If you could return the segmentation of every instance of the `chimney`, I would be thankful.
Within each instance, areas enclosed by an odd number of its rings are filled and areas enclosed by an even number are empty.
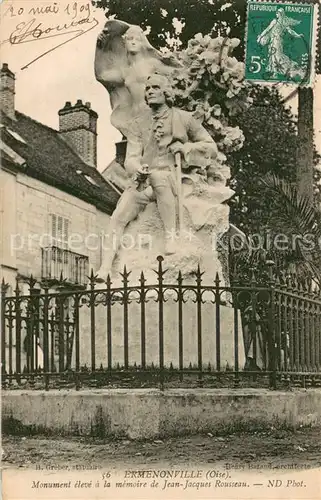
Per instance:
[[[84,103],[79,98],[74,106],[68,101],[66,102],[64,107],[58,111],[59,119],[59,129],[60,135],[68,144],[81,158],[84,162],[93,167],[97,167],[97,124],[98,114],[92,110],[89,102]]]
[[[10,70],[7,63],[3,63],[3,65],[0,71],[0,107],[2,112],[12,119],[15,119],[15,75]]]
[[[124,166],[125,159],[126,155],[127,145],[127,141],[126,137],[122,136],[122,140],[118,142],[115,144],[116,148],[116,160],[120,165]]]

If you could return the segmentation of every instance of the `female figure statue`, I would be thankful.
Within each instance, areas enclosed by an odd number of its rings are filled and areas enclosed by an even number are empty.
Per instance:
[[[277,75],[286,75],[293,77],[296,75],[304,77],[303,70],[299,67],[298,63],[292,60],[284,53],[283,44],[284,35],[287,33],[296,38],[301,38],[305,35],[298,33],[291,28],[297,25],[301,22],[286,16],[284,9],[281,8],[276,11],[276,17],[262,33],[258,36],[257,41],[260,45],[268,45],[268,58],[267,71],[271,72],[273,78],[277,78]]]
[[[111,105],[112,109],[111,122],[126,138],[142,131],[141,127],[144,127],[145,117],[149,109],[145,102],[144,94],[146,81],[149,76],[156,72],[167,75],[176,68],[181,66],[174,56],[164,56],[149,43],[142,29],[138,26],[130,25],[124,22],[116,20],[109,20],[98,38],[97,43],[95,62],[95,72],[97,80],[101,82],[110,94]]]

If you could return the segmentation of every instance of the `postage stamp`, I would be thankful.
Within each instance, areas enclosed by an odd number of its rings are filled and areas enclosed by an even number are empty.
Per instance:
[[[248,1],[247,20],[246,53],[246,61],[245,76],[246,80],[261,82],[284,82],[301,85],[308,86],[313,84],[316,46],[317,5],[304,3],[270,2],[253,1]]]

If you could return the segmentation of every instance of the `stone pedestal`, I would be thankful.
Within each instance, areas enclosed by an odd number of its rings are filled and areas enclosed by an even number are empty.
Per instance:
[[[163,305],[164,357],[165,366],[169,367],[171,363],[176,368],[179,364],[179,339],[178,304],[170,297]],[[189,300],[183,305],[183,355],[184,367],[198,364],[198,341],[197,304]],[[201,305],[202,337],[202,362],[205,369],[210,362],[212,369],[216,368],[216,305],[210,302]],[[146,358],[146,366],[159,365],[159,305],[152,297],[145,306]],[[220,306],[220,349],[221,369],[225,370],[227,366],[231,368],[235,366],[234,347],[234,311],[231,307]],[[133,301],[128,305],[129,365],[141,365],[141,353],[142,341],[141,304]],[[117,303],[112,306],[112,360],[114,367],[118,362],[121,367],[124,363],[124,322],[123,305]],[[107,367],[107,308],[100,304],[96,309],[96,366]],[[90,320],[87,307],[81,311],[80,323],[81,327],[81,336],[80,341],[81,351],[80,362],[89,366],[91,357],[90,334]],[[244,346],[240,318],[238,314],[238,340],[239,368],[243,369],[245,362]]]
[[[219,254],[216,240],[229,229],[229,208],[226,202],[233,193],[223,182],[215,182],[211,185],[196,176],[183,177],[183,226],[180,236],[173,234],[173,240],[176,244],[176,253],[163,257],[164,285],[176,285],[179,271],[185,284],[197,285],[195,273],[199,266],[202,273],[202,285],[213,285],[217,272],[220,279],[220,286],[228,285],[227,253]],[[146,285],[157,284],[157,256],[164,255],[164,228],[155,202],[151,202],[137,218],[127,226],[122,245],[114,262],[111,279],[113,288],[124,286],[121,274],[126,266],[129,286],[137,286],[143,270]],[[166,366],[179,367],[179,331],[178,306],[174,291],[171,296],[167,292],[163,313],[164,349],[164,362]],[[191,290],[189,299],[183,306],[183,360],[185,368],[197,365],[199,358],[199,332],[200,328],[195,300],[195,292]],[[216,337],[216,307],[213,292],[208,292],[207,302],[201,305],[202,361],[204,369],[210,363],[213,369],[217,368],[216,357],[217,348]],[[159,365],[159,303],[155,301],[157,290],[145,305],[146,357],[146,366]],[[235,326],[234,311],[231,307],[220,306],[220,352],[221,370],[235,367],[234,330]],[[141,365],[142,353],[142,305],[131,296],[132,300],[128,307],[128,325],[129,365]],[[124,365],[124,306],[116,302],[112,307],[112,364]],[[100,304],[96,309],[96,366],[107,366],[107,308]],[[90,364],[90,329],[88,309],[85,307],[82,313],[88,315],[80,318],[81,330],[81,364]],[[238,315],[238,358],[240,370],[244,367],[245,359],[241,321]],[[222,296],[230,306],[227,296]]]
[[[221,280],[221,285],[228,284],[227,252],[219,254],[217,246],[217,242],[222,234],[229,230],[229,207],[224,202],[234,193],[222,182],[218,182],[212,185],[189,178],[185,178],[183,184],[183,228],[180,234],[173,232],[172,239],[175,243],[176,253],[165,257],[164,265],[167,269],[166,282],[175,283],[180,270],[183,278],[195,282],[194,274],[198,266],[204,274],[203,279],[204,283],[212,284],[217,272]],[[122,243],[112,269],[112,279],[114,286],[120,286],[121,280],[119,273],[123,271],[125,264],[127,271],[131,271],[130,282],[136,285],[142,270],[148,282],[153,283],[156,275],[153,271],[157,265],[157,256],[165,254],[164,233],[164,228],[155,202],[151,202],[145,209],[134,221],[127,226]]]

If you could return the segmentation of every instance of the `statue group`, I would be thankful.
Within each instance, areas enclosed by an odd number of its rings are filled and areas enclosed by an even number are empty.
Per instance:
[[[215,173],[215,163],[218,153],[217,145],[209,133],[192,113],[176,107],[174,91],[171,82],[174,74],[185,69],[173,54],[165,55],[152,47],[142,29],[117,20],[108,20],[97,41],[95,64],[96,79],[108,90],[112,109],[111,122],[127,140],[127,151],[124,165],[128,180],[128,186],[123,192],[112,216],[105,240],[102,263],[98,273],[99,278],[105,280],[108,274],[112,275],[125,264],[138,276],[142,269],[146,273],[154,268],[156,255],[162,254],[166,256],[169,271],[176,279],[179,268],[185,278],[192,275],[198,265],[212,277],[218,272],[223,283],[227,280],[226,255],[219,254],[216,243],[221,235],[229,230],[229,209],[226,202],[234,192],[225,184],[230,173],[228,167]],[[134,244],[122,244],[126,234]]]

